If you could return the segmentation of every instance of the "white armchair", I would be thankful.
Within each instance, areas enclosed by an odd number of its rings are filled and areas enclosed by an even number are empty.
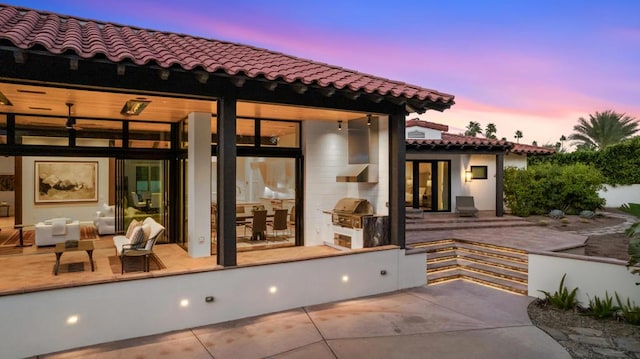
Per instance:
[[[40,222],[35,225],[35,242],[36,246],[54,245],[61,242],[65,242],[67,240],[80,240],[80,224],[78,220],[73,221],[67,218],[54,218],[43,222]]]
[[[99,235],[115,234],[115,211],[114,206],[109,206],[105,204],[101,210],[97,211],[93,222]]]

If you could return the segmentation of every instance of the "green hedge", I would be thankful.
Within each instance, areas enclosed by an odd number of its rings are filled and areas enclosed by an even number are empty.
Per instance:
[[[525,216],[540,214],[545,214],[554,209],[559,209],[568,214],[577,214],[583,210],[595,210],[603,207],[606,201],[598,196],[598,191],[603,188],[604,176],[592,166],[579,163],[570,165],[560,165],[549,163],[543,163],[529,166],[528,169],[509,168],[505,169],[504,184],[504,190],[505,202],[513,214],[519,216]]]
[[[551,156],[544,156],[530,157],[528,163],[532,165],[543,163],[550,163],[558,165],[564,165],[580,163],[593,166],[601,172],[605,177],[605,183],[613,185],[627,185],[640,183],[640,137],[635,137],[615,145],[609,146],[600,151],[578,151],[570,153],[558,153]]]

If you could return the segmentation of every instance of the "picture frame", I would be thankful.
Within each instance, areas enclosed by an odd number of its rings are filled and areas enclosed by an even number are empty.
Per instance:
[[[36,204],[59,203],[94,202],[98,201],[98,161],[34,161],[34,201]]]

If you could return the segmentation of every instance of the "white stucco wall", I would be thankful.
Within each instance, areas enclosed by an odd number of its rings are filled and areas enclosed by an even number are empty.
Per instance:
[[[640,287],[634,284],[640,281],[639,275],[632,275],[625,266],[626,262],[618,260],[604,259],[567,254],[551,253],[530,253],[528,257],[529,264],[528,273],[528,296],[544,298],[544,294],[538,291],[543,290],[553,293],[558,289],[561,278],[566,272],[565,285],[569,290],[578,287],[577,300],[584,306],[589,304],[589,297],[597,296],[604,299],[605,291],[613,298],[615,291],[619,294],[622,300],[626,301],[626,298],[630,298],[640,305]]]
[[[199,326],[311,305],[393,291],[426,284],[426,254],[405,255],[405,250],[391,249],[311,260],[222,270],[141,280],[127,280],[110,283],[0,297],[1,318],[4,325],[0,326],[0,358],[21,358],[83,346]],[[67,318],[77,315],[77,324],[67,324]],[[205,296],[212,296],[216,299],[211,303],[205,302]],[[182,300],[188,300],[188,307],[180,306]],[[277,287],[275,293],[270,292],[271,287]],[[348,276],[348,281],[343,281],[343,276]]]
[[[510,167],[514,167],[522,169],[526,169],[527,167],[527,156],[518,154],[508,153],[508,154],[504,156],[504,168]]]
[[[463,183],[468,189],[468,193],[473,196],[475,205],[478,210],[495,210],[496,206],[495,196],[496,190],[496,155],[470,155],[468,164],[464,170],[465,171],[470,170],[471,166],[487,166],[487,179],[474,179],[470,182]]]
[[[598,193],[600,197],[605,199],[606,201],[605,207],[619,207],[623,204],[632,203],[640,203],[640,184],[635,184],[633,185],[617,186],[605,185],[606,190],[602,191]]]
[[[22,161],[22,196],[23,224],[34,224],[43,220],[56,217],[66,217],[76,219],[82,222],[88,222],[92,221],[96,211],[99,207],[99,203],[108,199],[109,181],[109,160],[105,158],[57,157],[23,157]],[[52,203],[42,204],[35,204],[34,192],[35,186],[35,161],[98,161],[98,201],[94,202],[63,204]]]
[[[336,123],[332,121],[303,121],[303,151],[305,159],[305,199],[305,211],[304,215],[305,231],[304,235],[306,245],[318,245],[334,239],[329,216],[322,211],[331,211],[339,199],[346,197],[367,198],[372,204],[376,214],[384,215],[388,214],[388,208],[384,205],[388,202],[389,190],[389,177],[388,130],[387,117],[381,117],[379,121],[378,136],[378,183],[352,183],[336,182],[336,176],[343,172],[347,167],[348,163],[347,134],[346,127],[343,123],[343,130],[339,131]]]

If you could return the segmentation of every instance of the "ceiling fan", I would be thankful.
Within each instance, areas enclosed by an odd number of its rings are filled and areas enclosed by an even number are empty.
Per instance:
[[[67,101],[66,105],[68,108],[68,116],[66,120],[65,127],[66,129],[71,130],[77,130],[82,129],[76,125],[76,118],[71,116],[71,109],[74,104]]]

